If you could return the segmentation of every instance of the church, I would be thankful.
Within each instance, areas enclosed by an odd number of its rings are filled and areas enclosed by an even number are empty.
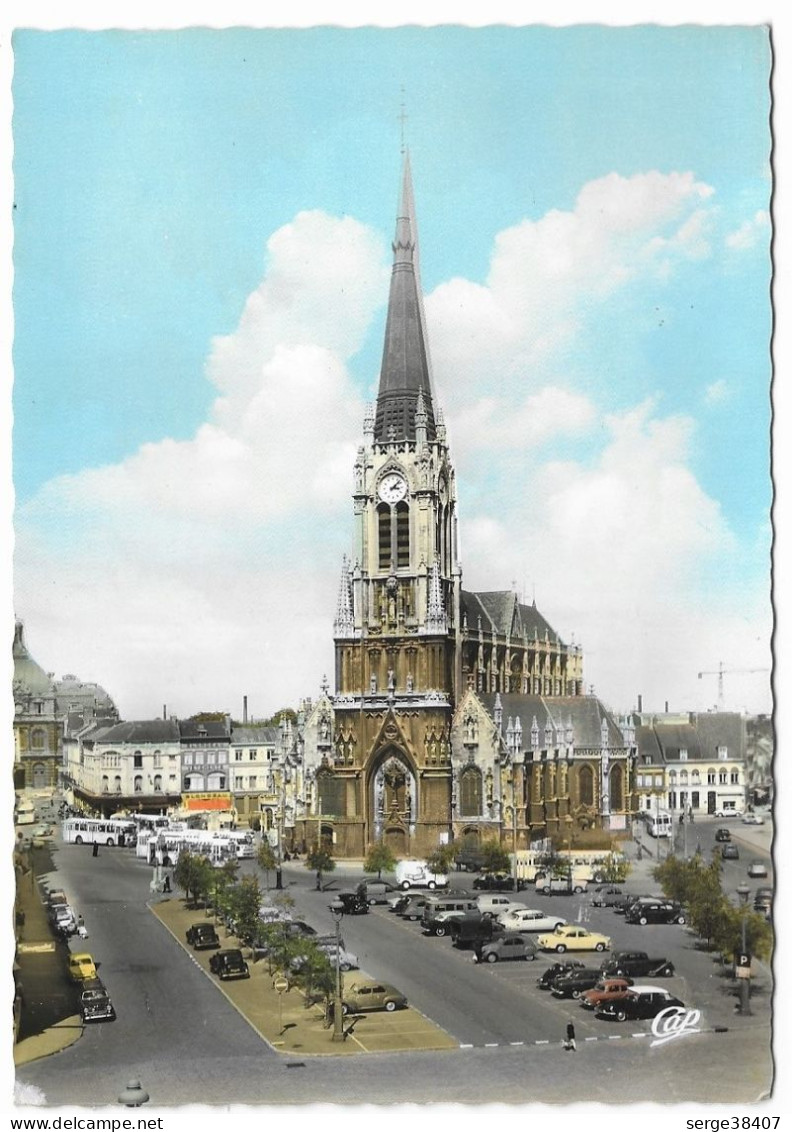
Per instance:
[[[626,830],[635,808],[635,730],[617,721],[597,698],[584,694],[582,649],[563,640],[534,605],[523,604],[512,591],[472,592],[464,589],[458,550],[457,482],[440,402],[433,380],[419,271],[418,238],[409,155],[405,153],[393,248],[393,262],[377,402],[365,413],[362,441],[354,465],[353,503],[355,551],[343,561],[335,622],[335,695],[324,694],[305,721],[296,837],[313,843],[319,831],[338,857],[361,857],[374,842],[383,841],[398,855],[424,855],[444,842],[498,839],[508,848],[522,848],[548,837],[569,843],[587,829]]]

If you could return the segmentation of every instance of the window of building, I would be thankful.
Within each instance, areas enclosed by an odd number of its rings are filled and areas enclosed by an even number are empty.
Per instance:
[[[155,769],[161,767],[162,763],[162,757],[160,751],[155,751],[153,757],[153,765]]]
[[[624,776],[622,766],[618,764],[612,767],[610,774],[610,804],[611,810],[619,811],[624,809]]]
[[[252,749],[249,754],[249,760],[252,761],[256,761],[257,757],[257,751],[256,749]]]
[[[716,772],[714,768],[708,768],[707,773],[707,781],[708,785],[716,785]]]
[[[121,779],[120,775],[116,775],[114,779],[114,787],[115,793],[120,794],[122,789]]]
[[[409,508],[407,502],[400,502],[396,508],[397,567],[402,569],[410,567],[409,515]]]
[[[136,775],[134,778],[134,792],[138,793],[142,792],[143,784],[142,776]]]
[[[133,764],[134,768],[142,768],[143,764],[143,757],[140,751],[134,753],[133,760]]]
[[[700,791],[692,791],[691,796],[691,805],[692,809],[697,810],[700,808]]]
[[[224,773],[213,773],[208,776],[207,787],[208,790],[221,790],[225,788],[226,781]]]
[[[109,793],[109,779],[107,775],[102,775],[102,793],[104,794]]]
[[[460,776],[459,807],[460,816],[465,817],[479,816],[482,812],[482,779],[481,772],[475,767],[467,767],[462,772]]]
[[[248,788],[252,789],[256,788],[257,784],[257,776],[251,774],[248,779]]]
[[[378,551],[379,567],[380,571],[389,570],[391,565],[391,514],[389,506],[383,503],[378,506],[377,511],[378,533]]]
[[[235,749],[234,753],[235,761],[242,761],[243,757],[243,751],[240,749]]]
[[[726,770],[721,770],[718,775],[719,785],[727,785],[727,774]]]
[[[32,730],[31,739],[31,746],[33,749],[40,750],[45,748],[46,744],[46,732],[41,728],[36,728]]]
[[[162,792],[162,776],[158,773],[154,778],[153,784],[155,792]]]
[[[680,761],[687,761],[688,757],[688,752],[686,748],[681,748],[679,752],[679,757]]]
[[[345,782],[341,779],[335,777],[330,773],[317,774],[317,783],[319,794],[320,806],[322,815],[331,815],[346,816],[345,795]]]
[[[579,769],[578,778],[578,784],[580,803],[586,805],[594,805],[594,774],[592,769],[589,765],[584,765]]]
[[[728,755],[728,748],[725,746],[718,746],[718,759],[723,760],[727,759]]]
[[[235,776],[234,781],[234,788],[240,790],[243,788],[243,778],[240,774],[240,776]]]
[[[733,785],[739,785],[739,771],[736,769],[732,769],[730,773],[730,783]]]
[[[686,770],[682,770],[679,775],[679,779],[680,785],[687,785],[688,779],[688,774]]]

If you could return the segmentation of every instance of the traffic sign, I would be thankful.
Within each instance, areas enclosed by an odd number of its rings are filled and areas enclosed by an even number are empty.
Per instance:
[[[738,978],[750,978],[751,970],[751,957],[750,953],[744,952],[735,953],[735,976]]]
[[[283,976],[279,976],[275,978],[273,985],[275,989],[280,995],[289,990],[289,980]]]

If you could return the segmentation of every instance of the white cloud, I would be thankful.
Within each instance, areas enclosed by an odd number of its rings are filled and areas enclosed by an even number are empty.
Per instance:
[[[713,405],[721,403],[729,399],[730,393],[729,385],[724,379],[720,379],[707,385],[705,389],[704,400],[707,405]]]
[[[770,216],[766,210],[758,210],[750,219],[746,221],[735,231],[726,236],[726,246],[735,251],[749,250],[754,247],[760,242],[767,242],[770,226]]]

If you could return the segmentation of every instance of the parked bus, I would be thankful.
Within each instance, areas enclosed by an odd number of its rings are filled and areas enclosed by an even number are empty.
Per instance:
[[[19,799],[16,806],[16,816],[15,821],[16,825],[30,825],[35,823],[36,817],[36,813],[34,803],[28,799]]]
[[[136,838],[136,825],[131,819],[96,819],[81,817],[73,817],[65,820],[62,825],[62,836],[65,843],[81,844],[86,843],[91,844],[96,843],[108,846],[123,845],[133,846]]]
[[[255,846],[253,836],[251,832],[246,830],[221,830],[220,837],[228,842],[235,847],[237,859],[251,859],[255,857]]]
[[[673,819],[671,814],[667,811],[660,810],[653,813],[648,811],[644,816],[644,820],[647,831],[652,837],[659,838],[671,838],[673,835]]]
[[[148,864],[172,867],[177,864],[180,853],[184,850],[196,855],[205,856],[217,867],[236,857],[236,847],[223,835],[215,835],[205,830],[185,829],[162,829],[148,840]]]
[[[589,850],[582,849],[560,850],[554,853],[546,849],[542,850],[518,850],[516,854],[516,875],[518,880],[534,883],[538,875],[544,875],[549,867],[565,866],[576,882],[600,882],[606,878],[609,866],[618,865],[624,862],[624,857],[620,852],[601,849]]]

